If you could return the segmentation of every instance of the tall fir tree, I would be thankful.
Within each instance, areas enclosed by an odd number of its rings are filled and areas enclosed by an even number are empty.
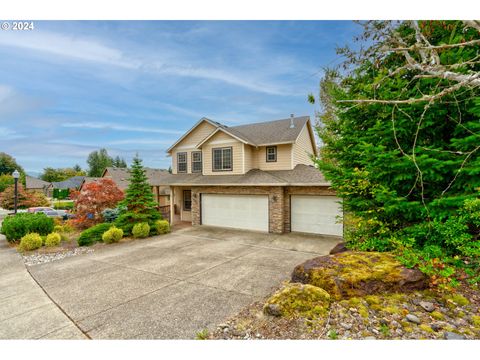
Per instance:
[[[155,215],[158,215],[157,204],[154,199],[153,193],[149,184],[145,169],[142,164],[142,160],[137,155],[133,158],[133,162],[130,171],[129,185],[125,192],[125,198],[122,204],[127,210],[128,212],[132,212],[136,214],[142,214],[159,218]]]

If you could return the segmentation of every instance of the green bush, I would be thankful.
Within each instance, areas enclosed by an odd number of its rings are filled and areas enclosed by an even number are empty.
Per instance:
[[[168,221],[164,220],[157,220],[155,223],[155,227],[157,231],[158,234],[165,234],[170,232],[170,225]]]
[[[60,234],[56,232],[52,232],[52,233],[46,236],[45,242],[45,246],[50,247],[58,246],[60,243],[62,239]]]
[[[69,210],[73,210],[74,208],[74,202],[72,201],[55,201],[53,205],[54,209]]]
[[[127,236],[132,235],[132,230],[135,224],[143,222],[149,222],[148,216],[143,214],[138,214],[131,212],[127,212],[123,214],[122,214],[117,218],[115,222],[115,226],[122,229],[124,231],[124,235]]]
[[[122,209],[123,208],[118,207],[114,209],[110,209],[108,208],[102,211],[102,215],[105,222],[109,222],[111,223],[116,221]]]
[[[43,243],[42,237],[37,233],[30,233],[25,235],[21,238],[21,240],[18,249],[21,251],[29,251],[37,249],[41,247]]]
[[[103,242],[109,244],[109,243],[118,242],[123,236],[123,230],[118,228],[114,226],[113,226],[103,234],[102,237]]]
[[[88,246],[92,245],[97,242],[102,242],[102,236],[105,231],[109,230],[112,225],[111,223],[101,223],[87,229],[83,231],[77,241],[79,246]]]
[[[148,236],[150,232],[150,227],[148,223],[144,222],[142,223],[138,223],[133,226],[132,233],[135,238],[144,238]]]
[[[54,220],[42,213],[21,213],[14,216],[9,216],[4,219],[2,225],[0,232],[6,236],[8,242],[13,242],[20,239],[28,233],[37,233],[41,235],[46,235],[50,233],[54,230]]]

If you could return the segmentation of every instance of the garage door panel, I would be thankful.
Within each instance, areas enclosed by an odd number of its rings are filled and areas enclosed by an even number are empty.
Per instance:
[[[343,225],[338,223],[337,216],[342,216],[342,211],[339,203],[340,199],[333,196],[317,196],[291,195],[291,231],[310,233],[341,236],[343,235]]]
[[[234,228],[252,230],[264,231],[268,232],[268,196],[260,195],[234,195],[212,194],[202,194],[202,208],[201,212],[202,220],[202,224],[207,225]]]

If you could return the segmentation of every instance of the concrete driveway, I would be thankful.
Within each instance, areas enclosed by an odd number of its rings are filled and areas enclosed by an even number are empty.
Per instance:
[[[275,235],[201,227],[196,227],[153,238],[106,246],[92,253],[45,264],[28,267],[29,271],[48,295],[88,337],[96,339],[192,339],[201,329],[211,329],[240,310],[249,303],[261,299],[284,280],[288,279],[294,266],[320,254],[326,254],[340,240],[313,236],[295,235]]]

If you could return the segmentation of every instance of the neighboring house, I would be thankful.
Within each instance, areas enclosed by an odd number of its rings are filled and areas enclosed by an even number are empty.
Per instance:
[[[82,184],[84,179],[85,179],[85,176],[75,176],[70,178],[63,181],[55,182],[51,182],[47,188],[47,196],[49,197],[53,197],[53,195],[54,189],[65,190],[78,190]]]
[[[343,225],[337,221],[337,217],[343,216],[339,200],[319,170],[314,167],[310,156],[317,155],[315,139],[309,116],[287,118],[287,119],[229,127],[204,117],[198,122],[167,150],[172,159],[172,174],[164,177],[164,184],[170,186],[171,198],[170,197],[172,223],[183,221],[188,221],[195,225],[207,225],[279,233],[294,231],[299,232],[343,236]]]
[[[51,183],[42,180],[37,178],[26,175],[25,178],[26,182],[26,186],[24,187],[28,190],[31,190],[39,192],[45,195],[47,194],[47,190]]]
[[[161,206],[170,206],[170,190],[169,186],[162,185],[165,183],[165,177],[169,175],[168,170],[145,168],[147,177],[156,201]],[[125,190],[128,186],[129,182],[128,180],[130,175],[127,168],[123,168],[107,167],[104,171],[102,175],[103,178],[111,178],[121,190]]]

